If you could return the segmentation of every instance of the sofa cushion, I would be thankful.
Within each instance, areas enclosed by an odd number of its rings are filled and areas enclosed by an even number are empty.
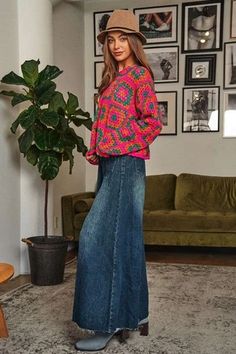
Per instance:
[[[146,231],[150,230],[163,231],[174,231],[178,232],[181,231],[204,232],[236,232],[236,218],[235,213],[231,212],[216,212],[194,211],[168,210],[144,211],[144,230]]]
[[[89,211],[94,201],[94,198],[84,198],[86,199],[81,199],[76,202],[74,206],[75,211],[78,212],[84,212]]]
[[[164,174],[160,175],[146,176],[146,185],[145,198],[144,209],[151,210],[174,209],[175,188],[176,180],[176,176],[173,174]]]
[[[180,210],[194,210],[217,211],[236,211],[236,177],[219,177],[188,174],[183,173],[177,177],[176,186],[175,205],[175,209]]]
[[[79,229],[79,231],[82,227],[84,221],[87,215],[87,212],[81,212],[77,214],[74,217],[74,221],[73,221],[75,229]]]

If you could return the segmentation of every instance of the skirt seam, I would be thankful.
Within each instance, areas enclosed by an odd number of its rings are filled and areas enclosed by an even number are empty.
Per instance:
[[[116,214],[115,233],[115,240],[113,250],[113,268],[112,285],[111,292],[110,309],[110,313],[108,330],[109,332],[112,330],[112,326],[111,321],[112,323],[113,309],[113,305],[114,287],[115,281],[114,281],[116,274],[115,270],[116,268],[116,254],[117,234],[118,232],[117,231],[119,223],[118,223],[120,206],[121,202],[121,198],[123,181],[124,169],[124,161],[121,161],[121,165],[120,182],[119,194],[117,210]]]

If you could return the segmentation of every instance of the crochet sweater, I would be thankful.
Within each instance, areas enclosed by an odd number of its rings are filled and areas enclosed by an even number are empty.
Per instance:
[[[116,78],[102,94],[99,100],[97,113],[97,117],[93,125],[91,135],[90,148],[87,153],[87,157],[94,155],[105,157],[116,156],[125,154],[146,159],[150,158],[149,146],[160,133],[162,125],[159,115],[158,105],[152,78],[148,70],[141,66],[135,65],[126,68],[119,72]]]

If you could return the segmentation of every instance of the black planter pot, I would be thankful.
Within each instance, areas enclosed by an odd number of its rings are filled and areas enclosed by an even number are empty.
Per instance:
[[[21,240],[28,244],[29,259],[30,263],[31,277],[31,282],[36,285],[42,286],[49,285],[54,285],[59,284],[63,282],[64,276],[65,262],[68,244],[67,240],[61,236],[50,236],[46,237],[42,236],[36,236]]]

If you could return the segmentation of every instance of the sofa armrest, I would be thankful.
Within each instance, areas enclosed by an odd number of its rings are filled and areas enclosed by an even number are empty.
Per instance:
[[[68,239],[73,240],[75,240],[75,236],[74,219],[76,213],[78,213],[78,210],[76,210],[75,206],[79,201],[84,200],[95,198],[95,193],[93,192],[85,192],[83,193],[79,193],[68,195],[62,196],[61,200],[62,214],[62,228],[63,236]]]

